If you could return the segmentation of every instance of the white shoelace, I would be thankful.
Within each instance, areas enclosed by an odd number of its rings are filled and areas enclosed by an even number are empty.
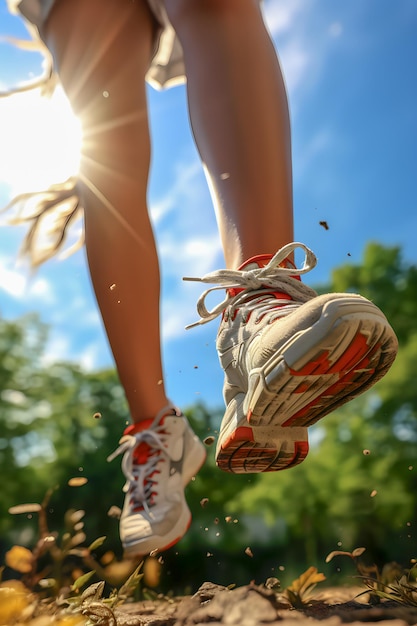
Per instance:
[[[201,319],[193,324],[187,325],[187,329],[209,322],[222,314],[226,307],[238,308],[247,298],[249,293],[253,297],[255,290],[260,290],[260,299],[265,300],[265,308],[270,308],[265,299],[271,300],[265,293],[265,287],[284,292],[290,296],[296,303],[300,304],[309,300],[317,295],[315,291],[297,279],[293,278],[294,274],[301,275],[310,271],[317,265],[317,259],[314,253],[302,243],[296,242],[286,245],[277,252],[265,267],[248,270],[236,270],[222,269],[207,274],[200,278],[184,277],[182,280],[216,284],[202,293],[197,302],[197,311]],[[303,249],[305,256],[302,268],[280,267],[297,248]],[[227,293],[226,298],[210,310],[206,306],[205,301],[208,294],[219,289],[225,289]],[[235,288],[242,289],[237,295],[231,297],[227,291]],[[255,308],[259,302],[254,301],[251,307]],[[289,305],[289,300],[282,300],[283,304]],[[273,304],[277,304],[276,297]]]
[[[118,455],[123,454],[121,469],[127,480],[122,490],[126,493],[131,489],[133,498],[138,506],[142,506],[148,515],[151,516],[151,512],[148,503],[151,499],[154,481],[152,475],[161,459],[161,453],[170,458],[169,452],[164,443],[167,435],[157,430],[163,430],[163,424],[151,430],[149,429],[140,432],[133,435],[125,435],[121,438],[119,447],[107,458],[108,462],[112,461]],[[151,448],[158,452],[154,454],[150,453],[146,462],[142,464],[137,463],[134,458],[134,449],[142,443],[145,443]]]

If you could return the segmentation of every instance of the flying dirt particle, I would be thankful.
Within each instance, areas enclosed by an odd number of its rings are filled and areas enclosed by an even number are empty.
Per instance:
[[[413,466],[411,464],[408,468],[409,471],[412,471],[413,470]]]
[[[226,516],[225,519],[226,523],[231,523],[233,520],[231,516]]]
[[[226,179],[230,178],[230,173],[225,172],[220,175],[220,179],[223,180],[228,180]]]
[[[114,561],[116,557],[113,551],[106,551],[100,559],[101,564],[105,566],[108,565]]]
[[[154,588],[158,586],[160,582],[161,572],[161,565],[155,557],[149,557],[145,560],[143,568],[144,579],[145,585]]]
[[[212,446],[215,441],[215,437],[213,436],[207,436],[203,441],[204,444],[208,446]]]
[[[220,520],[219,519],[217,516],[214,520],[214,524],[217,525],[218,525]]]
[[[207,497],[200,499],[200,504],[203,509],[209,502],[209,499]]]
[[[116,284],[114,282],[111,286],[110,284],[110,290],[112,291],[116,288]]]
[[[372,452],[368,449],[364,449],[363,451],[363,455],[370,455],[371,453]]]
[[[29,504],[17,505],[13,506],[8,509],[9,514],[13,514],[11,515],[17,514],[32,513],[41,511],[42,508],[40,504],[36,503],[27,503]]]
[[[102,418],[102,414],[99,412],[97,412],[93,414],[93,418],[96,419],[100,419]]]
[[[210,558],[208,557],[213,557],[213,553],[207,552],[206,555],[206,557]]]
[[[347,254],[348,257],[351,257],[351,253],[349,251]]]
[[[121,510],[118,506],[112,505],[114,506],[111,506],[107,513],[108,517],[112,518],[119,519],[121,515]]]
[[[265,585],[265,587],[268,589],[275,589],[279,588],[280,584],[280,580],[275,577],[270,577],[266,580]]]
[[[248,546],[245,550],[245,554],[250,557],[253,558],[253,553],[250,547]]]
[[[158,379],[157,385],[162,385],[163,381],[161,378],[159,381]]]
[[[107,90],[104,90],[102,95],[103,95],[104,98],[108,98],[110,94],[109,93]]]
[[[375,497],[377,494],[378,493],[377,490],[374,489],[370,494],[370,497]]]
[[[285,566],[281,565],[277,568],[281,571],[285,571]]]
[[[193,368],[193,369],[197,369],[200,367],[198,365],[194,365]]]
[[[85,477],[74,477],[70,479],[69,478],[68,484],[69,486],[74,487],[79,487],[85,485],[88,481],[89,480]]]
[[[320,222],[319,220],[319,225],[323,227],[326,231],[329,230],[329,226],[327,222],[328,221],[322,220]]]

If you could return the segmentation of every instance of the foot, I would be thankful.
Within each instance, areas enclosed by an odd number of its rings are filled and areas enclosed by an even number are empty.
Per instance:
[[[398,346],[396,337],[386,318],[374,304],[359,295],[338,293],[319,296],[295,276],[311,270],[317,264],[314,254],[302,244],[290,244],[279,251],[273,258],[264,256],[251,259],[237,271],[221,270],[203,278],[203,282],[219,282],[227,288],[227,299],[210,312],[205,308],[204,299],[210,289],[202,295],[198,307],[203,322],[223,312],[217,340],[219,358],[225,373],[224,394],[226,410],[221,426],[216,453],[217,464],[222,470],[238,473],[274,471],[291,467],[304,460],[308,452],[307,428],[335,409],[369,388],[387,372],[395,358]],[[305,251],[306,259],[302,270],[294,270],[287,257],[299,246]]]
[[[128,426],[116,451],[108,457],[109,462],[119,454],[123,454],[122,469],[126,477],[124,489],[126,495],[120,521],[120,536],[126,557],[149,554],[150,552],[166,550],[180,540],[187,530],[191,522],[191,515],[185,499],[184,488],[204,463],[206,453],[203,445],[190,428],[188,422],[178,409],[170,406],[162,410],[155,419]]]

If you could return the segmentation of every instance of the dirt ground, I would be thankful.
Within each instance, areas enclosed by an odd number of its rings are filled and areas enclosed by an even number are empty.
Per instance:
[[[337,626],[345,623],[354,626],[384,621],[384,626],[396,626],[417,625],[417,607],[409,607],[393,602],[384,601],[377,605],[370,605],[367,596],[358,597],[359,589],[347,588],[331,588],[316,594],[310,605],[302,609],[293,609],[284,597],[264,587],[252,584],[231,590],[211,583],[204,583],[195,595],[171,600],[165,599],[127,604],[116,611],[117,626],[207,626],[218,626],[222,625],[235,626],[299,626],[304,625],[319,626]]]

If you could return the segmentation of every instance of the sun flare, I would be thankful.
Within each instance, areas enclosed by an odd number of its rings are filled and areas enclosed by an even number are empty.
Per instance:
[[[0,183],[5,184],[11,197],[24,192],[44,190],[52,184],[63,182],[71,176],[77,174],[79,166],[81,149],[81,124],[72,112],[69,102],[59,85],[51,98],[42,97],[38,89],[0,100],[0,135],[1,139],[0,160]]]

